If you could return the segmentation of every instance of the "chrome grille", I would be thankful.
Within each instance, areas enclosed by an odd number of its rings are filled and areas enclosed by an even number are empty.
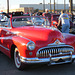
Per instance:
[[[53,47],[47,48],[49,47],[45,47],[40,49],[39,49],[37,53],[37,57],[49,57],[49,54],[59,54],[60,52],[64,53],[72,51],[70,52],[74,52],[74,51],[73,47]]]

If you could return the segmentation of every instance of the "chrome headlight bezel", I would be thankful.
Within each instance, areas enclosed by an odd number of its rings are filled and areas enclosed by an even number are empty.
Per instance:
[[[27,49],[31,51],[35,49],[35,43],[32,41],[31,41],[27,43]]]

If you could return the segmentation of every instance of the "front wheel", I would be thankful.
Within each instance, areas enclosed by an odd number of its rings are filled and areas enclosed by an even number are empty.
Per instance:
[[[24,69],[24,63],[20,61],[20,54],[18,48],[15,48],[14,53],[14,62],[17,69],[22,70]]]
[[[74,63],[74,58],[70,63],[70,64]]]

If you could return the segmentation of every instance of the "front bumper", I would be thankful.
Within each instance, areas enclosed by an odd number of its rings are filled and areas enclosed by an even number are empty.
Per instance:
[[[63,64],[63,63],[69,63],[72,62],[72,60],[75,60],[75,55],[72,55],[72,52],[69,53],[71,55],[65,55],[65,56],[63,56],[64,54],[61,55],[62,56],[54,55],[53,56],[51,54],[49,54],[50,57],[49,58],[38,58],[37,56],[36,58],[25,58],[25,57],[22,57],[22,56],[20,57],[20,61],[26,64],[38,64],[38,63],[49,63],[50,65],[55,65],[55,64]],[[68,54],[68,53],[67,53]],[[60,55],[60,54],[59,54]],[[57,56],[57,57],[56,57]]]

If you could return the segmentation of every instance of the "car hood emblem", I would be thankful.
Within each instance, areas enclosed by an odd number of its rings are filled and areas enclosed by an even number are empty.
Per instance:
[[[66,44],[61,42],[60,42],[58,39],[53,43],[47,45],[59,45]]]
[[[60,44],[61,42],[57,39],[55,42],[55,44]]]

